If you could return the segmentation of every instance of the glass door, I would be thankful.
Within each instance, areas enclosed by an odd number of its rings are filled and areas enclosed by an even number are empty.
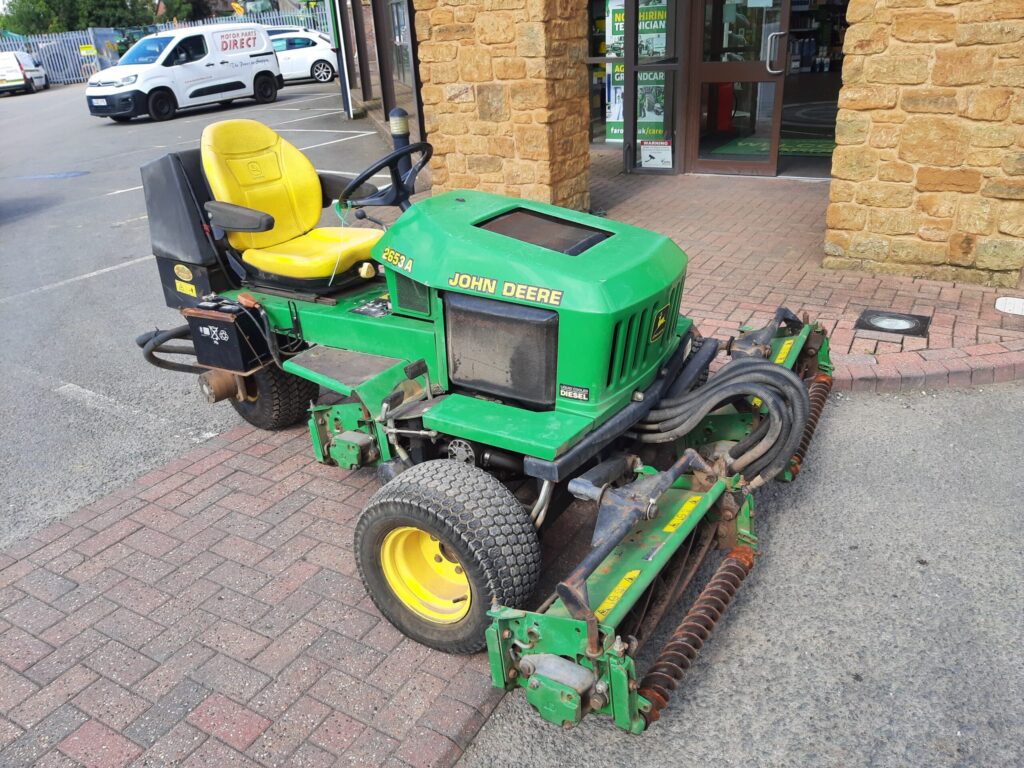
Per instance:
[[[624,162],[627,172],[653,173],[676,172],[679,162],[677,150],[681,133],[678,129],[682,87],[680,10],[687,7],[686,0],[617,0],[623,5],[622,14],[626,35],[626,48],[620,81],[623,107],[622,120]]]
[[[697,0],[694,10],[692,43],[696,61],[692,74],[688,166],[695,171],[764,175],[775,175],[777,167],[784,77],[788,62],[788,26],[791,0]]]

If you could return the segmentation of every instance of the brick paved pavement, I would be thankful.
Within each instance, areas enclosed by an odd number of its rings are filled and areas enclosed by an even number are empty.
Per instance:
[[[682,310],[696,319],[703,334],[725,338],[745,324],[762,325],[780,304],[823,321],[832,335],[837,388],[884,391],[950,385],[982,384],[1024,378],[1024,318],[996,312],[994,302],[999,295],[1024,296],[1024,290],[1011,291],[901,277],[821,269],[828,183],[729,176],[642,176],[622,174],[620,153],[592,153],[592,207],[606,210],[609,217],[659,231],[673,238],[691,256]],[[854,330],[854,322],[864,308],[889,309],[932,317],[928,339]]]
[[[431,651],[404,638],[380,617],[358,581],[351,547],[353,519],[376,487],[372,471],[349,473],[314,463],[305,427],[272,434],[242,426],[214,439],[171,464],[0,553],[0,765],[191,766],[449,765],[454,762],[501,697],[490,685],[485,656],[455,657]]]

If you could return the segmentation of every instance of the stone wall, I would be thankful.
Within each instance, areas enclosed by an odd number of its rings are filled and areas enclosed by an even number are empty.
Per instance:
[[[843,76],[827,225],[825,266],[1016,287],[1024,264],[1024,0],[852,0],[849,6]]]
[[[424,115],[428,137],[434,147],[433,188],[438,191],[462,188],[496,192],[584,210],[589,206],[588,176],[589,160],[587,85],[584,59],[587,49],[587,10],[585,0],[414,0]]]

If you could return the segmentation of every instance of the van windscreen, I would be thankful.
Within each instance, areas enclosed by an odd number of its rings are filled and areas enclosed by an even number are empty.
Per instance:
[[[154,37],[141,39],[126,52],[117,62],[121,65],[143,65],[155,63],[172,39],[172,37]]]

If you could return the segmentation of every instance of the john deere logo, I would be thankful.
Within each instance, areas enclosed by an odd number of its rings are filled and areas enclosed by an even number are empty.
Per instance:
[[[653,342],[660,338],[668,325],[668,318],[670,306],[667,304],[659,309],[654,318],[650,337],[650,341]]]

